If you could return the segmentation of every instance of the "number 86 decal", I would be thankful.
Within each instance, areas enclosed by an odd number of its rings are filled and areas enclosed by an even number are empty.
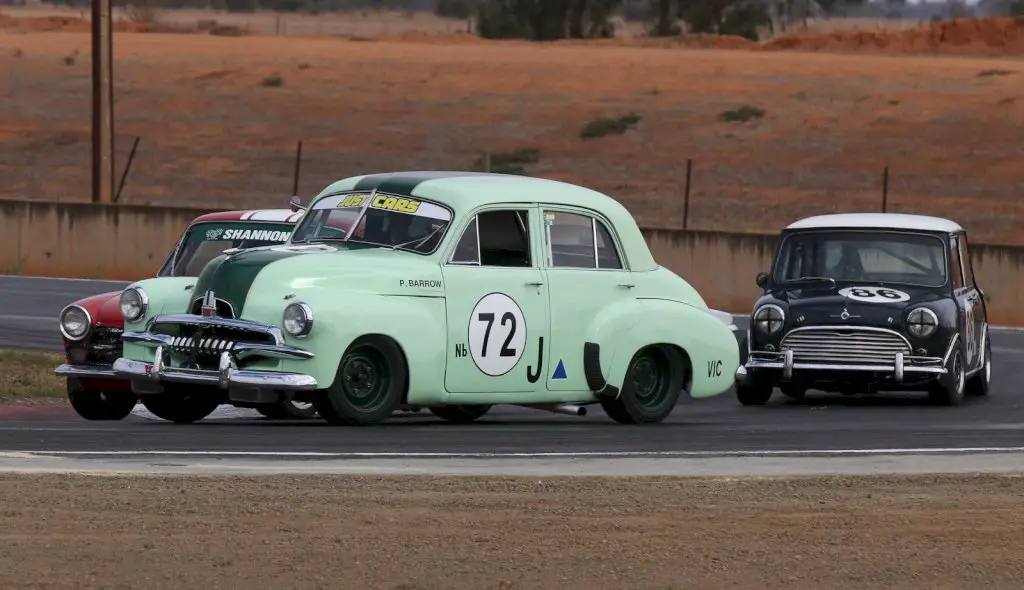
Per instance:
[[[908,301],[910,298],[909,294],[898,290],[884,287],[870,286],[855,286],[841,289],[838,293],[843,296],[851,300],[872,303],[895,303]]]

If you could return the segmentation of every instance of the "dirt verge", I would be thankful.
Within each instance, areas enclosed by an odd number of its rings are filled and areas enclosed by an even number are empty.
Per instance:
[[[565,588],[703,588],[746,587],[826,590],[833,588],[1018,588],[1024,573],[1024,511],[1020,511],[1024,484],[1019,476],[846,477],[763,479],[588,478],[543,480],[532,478],[303,477],[227,478],[52,475],[6,475],[1,477],[0,582],[3,587],[176,589],[181,587],[342,588]]]

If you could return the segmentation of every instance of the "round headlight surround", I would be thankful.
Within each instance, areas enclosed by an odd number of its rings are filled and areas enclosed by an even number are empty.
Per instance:
[[[64,308],[59,315],[59,328],[62,335],[70,341],[80,341],[88,335],[92,326],[92,320],[91,316],[86,309],[79,305],[75,304],[71,304]],[[80,334],[76,335],[66,327],[65,323],[67,315],[72,312],[77,312],[81,314],[83,318],[84,328]]]
[[[302,338],[307,337],[313,326],[313,313],[309,305],[303,302],[295,302],[288,305],[282,313],[282,325],[286,333],[295,338]],[[297,311],[298,315],[294,315]]]
[[[129,323],[133,323],[138,321],[145,316],[148,309],[148,297],[144,289],[138,286],[130,286],[123,291],[119,299],[119,308],[125,321]],[[126,297],[132,292],[137,298],[137,313],[133,315],[126,312]]]
[[[911,310],[907,316],[907,331],[916,338],[926,338],[932,335],[938,329],[938,318],[934,311],[926,307],[918,307]]]
[[[769,334],[775,334],[781,330],[785,321],[785,313],[780,306],[773,304],[765,304],[758,308],[752,316],[751,321],[762,333]],[[776,314],[773,318],[773,310]],[[776,327],[773,330],[773,323]]]

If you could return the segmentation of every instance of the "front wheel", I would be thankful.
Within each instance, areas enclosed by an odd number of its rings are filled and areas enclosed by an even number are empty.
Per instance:
[[[323,419],[333,425],[368,425],[382,422],[388,419],[400,406],[408,384],[408,375],[403,355],[397,344],[391,339],[380,336],[370,336],[359,339],[346,350],[340,362],[334,381],[330,387],[317,393],[313,398],[313,406]]]
[[[681,353],[676,349],[664,346],[648,346],[635,353],[629,364],[620,394],[616,399],[602,399],[600,403],[608,416],[619,423],[630,424],[661,422],[671,414],[680,396],[684,383],[684,361]]]
[[[186,390],[179,387],[169,388],[165,394],[149,395],[140,396],[140,400],[144,407],[159,418],[180,424],[188,424],[204,419],[216,410],[223,400],[220,390],[203,387],[190,387]]]
[[[108,392],[84,389],[77,380],[69,378],[67,384],[68,401],[79,416],[89,421],[114,421],[121,420],[128,416],[138,403],[138,396],[130,392]]]
[[[959,405],[964,397],[965,385],[965,369],[961,349],[958,345],[949,361],[947,367],[947,374],[942,376],[929,393],[931,400],[939,405],[952,406]]]
[[[447,405],[445,406],[433,406],[429,408],[430,412],[438,417],[453,423],[468,423],[476,420],[484,415],[491,409],[492,405]]]
[[[283,399],[275,403],[261,405],[255,408],[261,414],[267,418],[279,420],[301,420],[314,418],[317,413],[311,402],[300,402],[288,399]]]
[[[986,344],[983,352],[984,356],[984,361],[982,367],[966,384],[966,395],[975,396],[983,396],[988,395],[990,387],[991,375],[991,344],[986,336]]]

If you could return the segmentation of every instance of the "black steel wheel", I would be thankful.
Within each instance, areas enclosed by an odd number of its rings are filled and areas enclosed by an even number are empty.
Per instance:
[[[334,381],[330,387],[314,396],[313,405],[319,415],[333,425],[361,425],[378,423],[387,419],[398,409],[407,388],[408,376],[403,354],[396,343],[389,338],[378,336],[369,336],[360,339],[351,345],[342,357]]]
[[[78,415],[87,420],[94,421],[112,421],[121,420],[128,416],[138,403],[138,396],[130,392],[108,392],[84,389],[78,379],[68,378],[67,383],[67,390],[69,402]]]
[[[947,363],[947,373],[940,378],[933,389],[929,393],[931,400],[939,405],[952,406],[958,405],[962,402],[965,391],[965,368],[963,360],[962,347],[958,346]]]
[[[633,356],[627,369],[620,395],[615,399],[602,399],[601,404],[607,415],[618,423],[631,424],[661,422],[671,414],[681,394],[685,379],[685,363],[682,355],[677,349],[667,346],[656,345],[646,347],[640,350]]]

